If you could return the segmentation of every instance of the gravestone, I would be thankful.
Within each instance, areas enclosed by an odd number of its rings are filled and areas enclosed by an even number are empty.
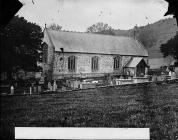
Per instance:
[[[53,91],[56,91],[57,87],[56,81],[54,81],[53,86]]]
[[[38,93],[42,92],[41,91],[41,86],[38,86]]]
[[[32,87],[30,85],[30,89],[29,90],[31,95],[32,93]]]
[[[12,85],[10,88],[10,94],[14,94],[14,87]]]
[[[52,90],[52,87],[50,82],[48,82],[48,89],[51,90]]]
[[[37,87],[35,85],[33,88],[33,92],[36,93],[37,91]]]

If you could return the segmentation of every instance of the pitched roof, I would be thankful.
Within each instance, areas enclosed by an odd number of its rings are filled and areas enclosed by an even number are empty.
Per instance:
[[[132,38],[128,37],[118,36],[105,35],[88,33],[69,32],[63,31],[57,31],[49,29],[45,29],[44,32],[44,40],[43,40],[45,43],[45,40],[50,40],[53,45],[54,45],[55,49],[55,51],[61,51],[60,48],[64,48],[64,52],[72,52],[89,53],[108,54],[130,55],[141,56],[148,56],[148,51],[137,41]]]
[[[147,65],[144,59],[142,58],[144,57],[133,57],[132,59],[125,67],[133,68],[136,67],[142,60],[144,62],[146,66],[147,66]]]
[[[129,63],[124,67],[136,67],[143,58],[141,57],[135,57],[129,62],[131,63]]]

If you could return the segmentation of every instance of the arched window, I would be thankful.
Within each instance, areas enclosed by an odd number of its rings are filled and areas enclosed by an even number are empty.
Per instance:
[[[119,69],[120,65],[120,56],[119,58],[118,56],[114,58],[114,67],[115,71],[117,69]]]
[[[98,63],[99,58],[97,56],[93,56],[95,57],[92,57],[92,61],[91,66],[92,71],[98,71],[99,68]]]
[[[44,63],[47,63],[48,57],[48,45],[45,43],[42,44],[43,52],[43,58],[42,58]]]
[[[74,72],[76,68],[76,60],[75,56],[72,56],[68,57],[68,69],[70,72]]]

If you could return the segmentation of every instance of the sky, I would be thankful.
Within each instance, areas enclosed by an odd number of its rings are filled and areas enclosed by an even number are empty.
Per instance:
[[[98,22],[108,23],[112,28],[116,29],[120,29],[127,30],[132,28],[136,25],[138,26],[142,26],[153,23],[161,19],[167,18],[169,17],[164,17],[165,12],[166,13],[168,5],[164,0],[18,0],[23,3],[23,6],[16,15],[22,16],[29,21],[37,24],[44,28],[46,22],[47,26],[53,23],[57,24],[61,26],[63,30],[85,32],[88,27]]]

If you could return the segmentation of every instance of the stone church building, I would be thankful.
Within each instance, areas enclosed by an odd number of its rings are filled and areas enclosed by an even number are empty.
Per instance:
[[[142,76],[146,74],[148,53],[146,49],[136,40],[130,37],[116,36],[106,35],[87,33],[74,32],[62,31],[57,31],[45,28],[44,32],[43,47],[43,75],[53,80],[61,79],[66,78],[75,78],[79,77],[82,78],[101,77],[108,74],[115,75],[122,75],[124,74],[132,76],[138,76],[136,77]]]

